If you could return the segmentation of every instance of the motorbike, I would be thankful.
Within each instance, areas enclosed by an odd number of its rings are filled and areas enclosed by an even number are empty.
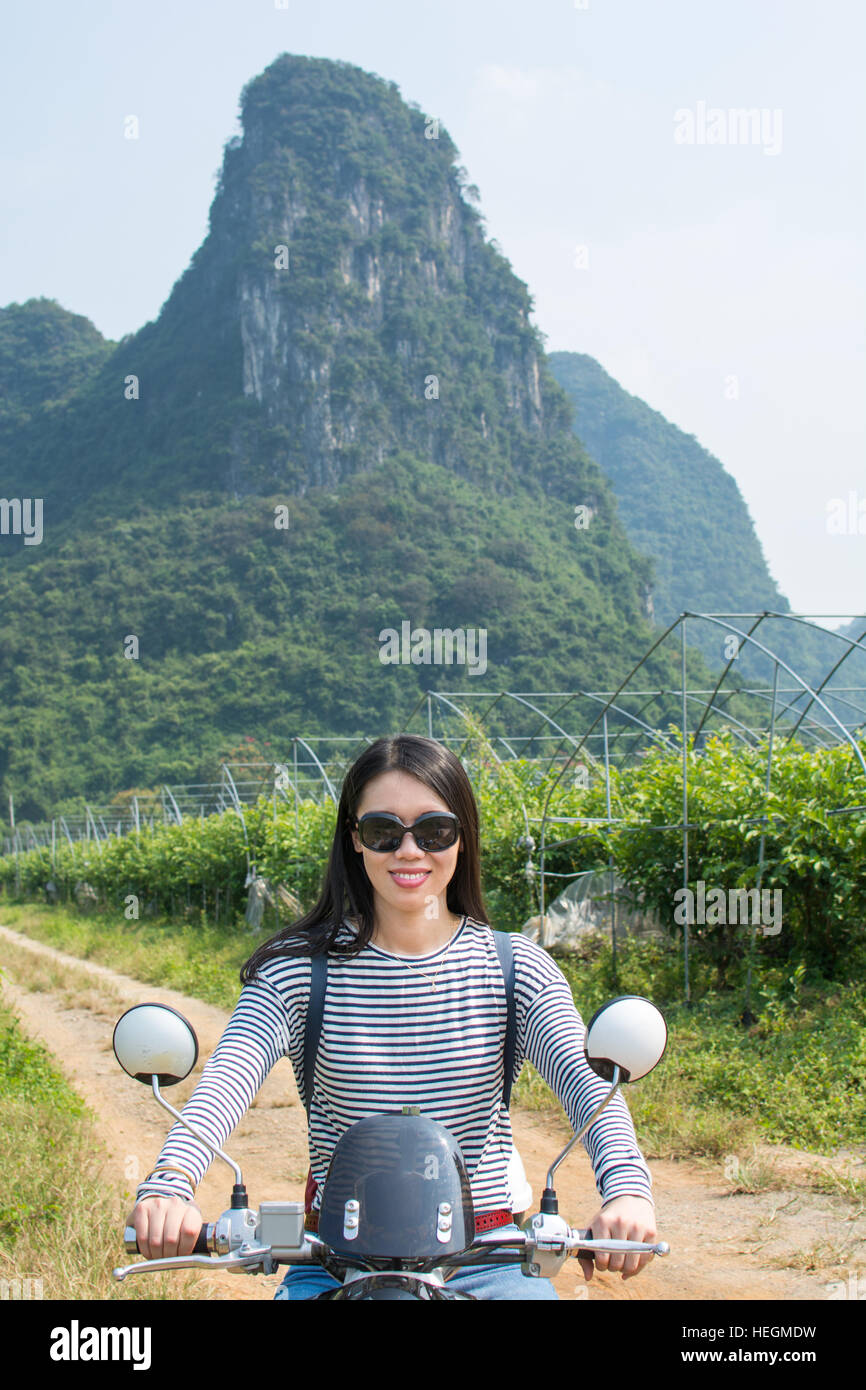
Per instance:
[[[165,1100],[160,1088],[184,1081],[198,1061],[198,1042],[191,1024],[173,1008],[146,1002],[128,1009],[114,1026],[113,1051],[124,1072],[152,1089],[155,1100],[234,1172],[230,1206],[216,1221],[203,1224],[192,1254],[137,1262],[112,1270],[118,1282],[138,1273],[197,1267],[271,1276],[282,1265],[320,1266],[338,1281],[338,1287],[313,1297],[324,1300],[462,1300],[476,1297],[447,1285],[454,1272],[474,1265],[517,1264],[526,1277],[555,1277],[568,1257],[593,1258],[598,1251],[669,1254],[669,1244],[593,1238],[590,1229],[572,1229],[559,1213],[554,1172],[609,1104],[621,1084],[641,1079],[657,1065],[666,1049],[667,1031],[663,1015],[649,1000],[629,994],[610,1001],[595,1012],[586,1029],[584,1051],[589,1067],[612,1086],[599,1106],[551,1164],[537,1212],[526,1216],[518,1234],[498,1235],[496,1229],[476,1234],[470,1182],[459,1145],[448,1129],[408,1104],[398,1112],[369,1116],[350,1126],[335,1145],[324,1185],[317,1232],[306,1230],[304,1204],[296,1201],[261,1201],[257,1210],[251,1207],[240,1167],[221,1149],[213,1146]],[[123,1238],[127,1254],[139,1253],[135,1229],[127,1225]]]

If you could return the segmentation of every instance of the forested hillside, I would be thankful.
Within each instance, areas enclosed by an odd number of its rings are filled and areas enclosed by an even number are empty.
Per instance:
[[[756,529],[736,482],[719,459],[643,401],[624,390],[593,357],[574,352],[550,353],[550,368],[574,407],[574,431],[614,489],[621,521],[634,547],[653,560],[655,576],[652,594],[654,621],[665,627],[682,611],[716,613],[791,612],[790,604],[771,577]],[[819,683],[842,652],[842,646],[793,622],[764,621],[754,635],[808,680]],[[689,641],[701,649],[713,667],[723,659],[725,632],[705,623],[692,623]],[[749,677],[771,678],[771,663],[754,652],[749,662]],[[852,680],[866,681],[866,663],[858,656],[846,665]]]

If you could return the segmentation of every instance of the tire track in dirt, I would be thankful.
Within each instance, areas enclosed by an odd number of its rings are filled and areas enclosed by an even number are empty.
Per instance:
[[[798,1178],[807,1160],[827,1166],[829,1161],[776,1146],[764,1151],[785,1168],[784,1188],[732,1197],[720,1163],[712,1171],[692,1161],[650,1160],[660,1236],[672,1246],[668,1258],[656,1258],[634,1279],[597,1271],[588,1286],[575,1259],[567,1261],[554,1283],[563,1300],[826,1300],[828,1281],[847,1277],[837,1263],[807,1271],[773,1266],[789,1252],[847,1236],[851,1249],[845,1269],[866,1272],[866,1220],[852,1219],[850,1202],[809,1191]],[[142,983],[91,961],[69,955],[1,926],[0,938],[92,981],[95,989],[73,1008],[51,991],[31,992],[14,984],[14,965],[8,968],[2,991],[28,1033],[49,1048],[58,1066],[98,1118],[97,1132],[105,1148],[104,1178],[134,1199],[135,1185],[153,1165],[172,1119],[156,1104],[149,1089],[127,1078],[112,1055],[111,1040],[116,1018],[131,1004],[153,1001],[168,1004],[188,1017],[199,1037],[200,1057],[192,1075],[166,1095],[172,1105],[181,1110],[225,1027],[229,1013],[173,990]],[[262,1199],[303,1200],[307,1164],[306,1119],[288,1058],[276,1064],[228,1143],[227,1151],[241,1165],[254,1207]],[[572,1135],[566,1119],[516,1108],[511,1112],[514,1134],[537,1205],[548,1167]],[[556,1172],[560,1209],[573,1226],[586,1226],[600,1206],[590,1162],[581,1145]],[[216,1298],[271,1299],[282,1274],[256,1277],[201,1270],[194,1274]],[[195,1196],[206,1219],[212,1219],[228,1205],[232,1177],[226,1165],[215,1158]],[[117,1264],[128,1263],[119,1230]]]

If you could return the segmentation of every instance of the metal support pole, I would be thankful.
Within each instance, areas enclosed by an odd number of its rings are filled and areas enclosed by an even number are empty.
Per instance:
[[[766,811],[770,791],[771,773],[771,764],[774,738],[778,676],[778,662],[775,662],[770,728],[765,786],[765,800],[759,848],[757,879],[758,907],[760,913],[761,897],[761,886],[764,862]],[[754,920],[751,927],[744,1012],[744,1020],[754,1021],[750,1008],[752,972],[756,924]]]
[[[546,847],[545,843],[546,837],[546,806],[542,814],[540,837],[539,868],[539,900],[541,939],[542,946],[546,945],[545,910],[545,861]]]
[[[299,813],[298,780],[298,757],[297,738],[293,738],[293,760],[294,782],[295,820],[296,838],[299,833]]]
[[[686,669],[686,618],[683,614],[681,634],[682,732],[683,806],[683,884],[686,905],[690,904],[689,891],[688,791],[687,774],[687,757],[688,753],[687,734]],[[690,1000],[688,947],[689,943],[689,925],[690,909],[687,905],[684,926],[684,977],[685,1001],[688,1007]]]
[[[15,855],[16,871],[15,875],[16,889],[16,897],[20,891],[20,873],[18,843],[18,838],[15,830],[14,807],[13,797],[10,793],[9,798],[10,824],[13,836],[13,841],[15,848]]]
[[[614,880],[614,864],[613,855],[609,854],[610,925],[611,931],[612,959],[612,967],[614,988],[618,988],[617,979],[617,948],[615,922]],[[605,759],[606,813],[609,828],[611,821],[610,766],[608,732],[607,711],[605,710],[603,720],[604,755]]]
[[[101,851],[101,844],[98,830],[94,816],[89,804],[85,802],[85,809],[88,827],[88,839],[91,826],[93,831],[93,837],[98,849]]]

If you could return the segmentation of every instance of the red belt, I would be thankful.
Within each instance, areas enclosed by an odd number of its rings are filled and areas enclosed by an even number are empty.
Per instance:
[[[476,1235],[498,1227],[510,1224],[514,1221],[514,1213],[509,1209],[498,1209],[493,1211],[478,1213],[475,1218],[475,1231]],[[313,1211],[306,1214],[304,1224],[305,1230],[313,1232],[318,1232],[319,1211]]]

